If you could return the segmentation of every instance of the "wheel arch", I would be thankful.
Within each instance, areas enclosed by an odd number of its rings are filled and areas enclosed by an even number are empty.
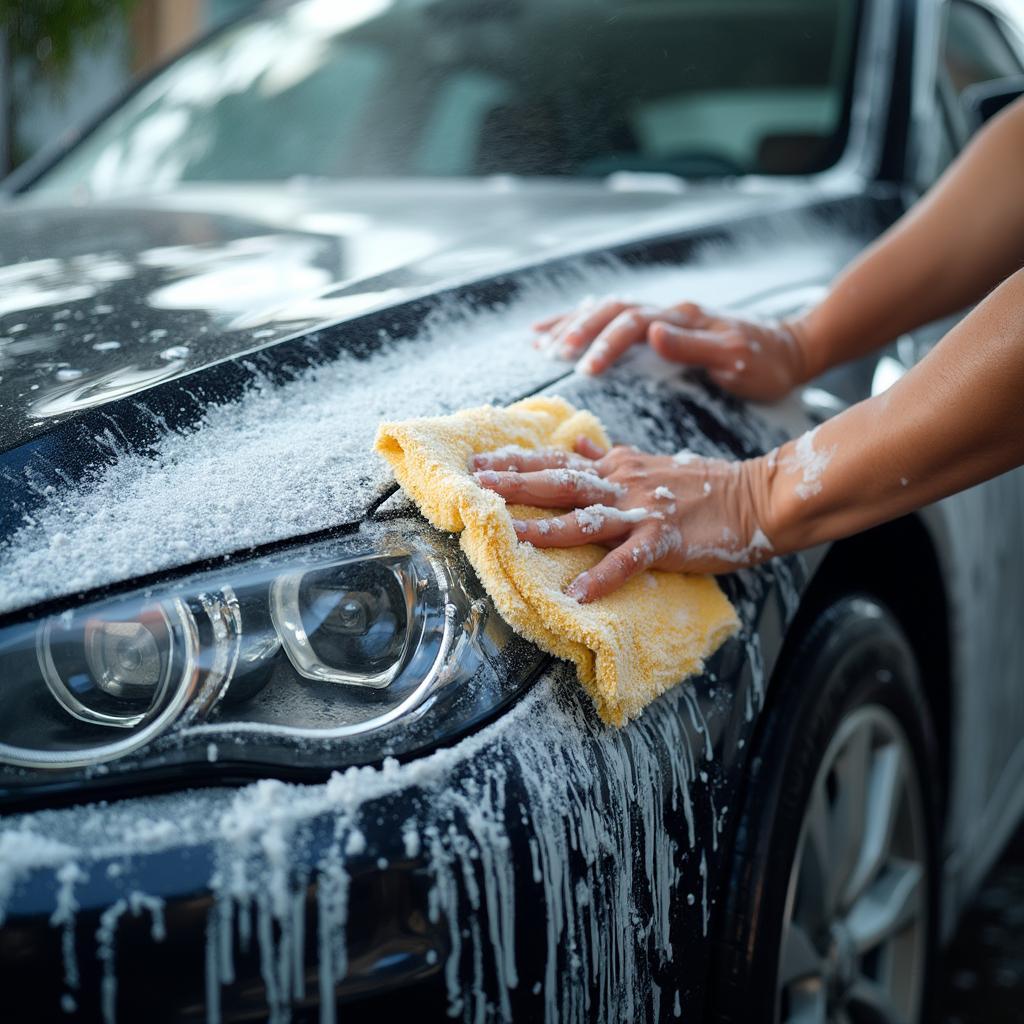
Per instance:
[[[948,597],[935,540],[920,515],[910,515],[834,543],[820,563],[803,594],[798,612],[789,629],[778,667],[785,665],[787,647],[798,639],[822,609],[844,595],[860,591],[874,597],[891,610],[904,629],[918,659],[921,672],[921,685],[932,715],[941,773],[940,810],[945,813],[951,786],[952,715],[953,693],[951,634]]]

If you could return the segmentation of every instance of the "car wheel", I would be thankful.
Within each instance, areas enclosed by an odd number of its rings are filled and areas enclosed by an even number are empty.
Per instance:
[[[839,600],[818,614],[775,678],[749,762],[743,806],[735,826],[732,858],[723,881],[711,998],[713,1021],[769,1021],[781,1024],[915,1022],[925,1019],[924,1003],[938,917],[935,743],[913,651],[892,613],[870,597],[854,596]]]

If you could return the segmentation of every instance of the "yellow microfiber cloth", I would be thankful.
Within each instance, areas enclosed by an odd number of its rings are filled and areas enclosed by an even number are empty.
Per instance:
[[[374,445],[394,469],[397,480],[435,528],[460,533],[460,544],[502,616],[515,630],[551,654],[575,662],[580,679],[606,724],[621,725],[638,714],[658,695],[702,668],[703,663],[738,626],[737,614],[713,578],[646,570],[610,596],[583,606],[561,592],[581,572],[594,566],[607,552],[597,545],[545,550],[517,540],[510,518],[542,518],[558,512],[514,505],[508,506],[498,494],[480,487],[469,468],[470,456],[511,445],[527,448],[556,447],[571,451],[581,434],[606,448],[610,442],[597,418],[557,397],[534,397],[503,408],[486,406],[443,416],[380,425]]]

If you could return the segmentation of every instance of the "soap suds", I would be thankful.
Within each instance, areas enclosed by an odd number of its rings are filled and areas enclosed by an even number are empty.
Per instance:
[[[607,521],[622,523],[636,523],[649,518],[660,518],[660,514],[650,512],[644,507],[621,509],[598,504],[581,509],[577,509],[574,514],[581,531],[586,534],[594,534],[600,531]]]
[[[612,498],[622,497],[626,492],[626,487],[599,476],[596,472],[567,468],[559,468],[550,471],[554,480],[560,485],[573,492],[586,492],[602,494]]]
[[[694,560],[712,557],[727,563],[738,565],[755,563],[760,561],[774,551],[771,541],[758,526],[754,531],[748,543],[742,547],[738,547],[736,535],[727,529],[723,531],[723,544],[691,543],[686,545],[686,555],[688,559]]]
[[[781,458],[781,465],[788,474],[801,474],[801,481],[795,486],[795,492],[801,499],[805,500],[821,492],[822,488],[822,478],[836,450],[836,444],[822,450],[815,447],[814,441],[819,428],[815,427],[798,438],[791,453]]]
[[[381,768],[351,768],[316,786],[265,780],[240,789],[211,789],[7,817],[0,827],[0,848],[12,849],[11,835],[30,836],[32,848],[86,871],[110,858],[134,861],[166,851],[211,850],[194,858],[198,865],[209,861],[214,902],[207,918],[206,1003],[208,1020],[218,1020],[221,989],[236,983],[236,957],[245,948],[256,949],[262,968],[270,1021],[284,1022],[304,983],[303,963],[316,965],[325,994],[349,975],[347,920],[351,887],[374,885],[374,864],[419,856],[431,882],[426,914],[440,945],[450,1013],[472,1021],[482,1000],[495,1001],[487,1019],[510,1021],[516,991],[534,992],[541,1001],[538,1016],[550,1020],[649,1020],[650,1012],[636,1000],[665,966],[680,935],[704,924],[708,911],[698,861],[713,838],[696,832],[697,819],[713,812],[709,788],[697,781],[697,759],[706,756],[707,727],[686,686],[669,692],[625,731],[599,726],[585,697],[562,670],[538,683],[522,701],[492,725],[452,746],[404,764],[386,758]],[[95,948],[103,966],[103,1011],[112,1020],[117,998],[117,934],[125,915],[149,915],[153,943],[164,941],[163,904],[127,877],[118,897],[102,912]],[[369,843],[366,827],[380,824],[398,794],[418,811]],[[306,892],[316,882],[315,945],[304,953]],[[525,901],[548,907],[539,936],[515,911]],[[527,851],[512,852],[513,835],[530,840],[534,871],[512,873]],[[539,946],[539,973],[517,952]],[[140,814],[153,823],[142,841],[132,827]],[[15,883],[47,868],[26,862]],[[373,860],[351,875],[350,861],[365,854]],[[683,894],[696,889],[699,897],[689,906]],[[174,822],[177,835],[154,826]]]
[[[768,260],[761,236],[739,237],[727,247],[730,258],[723,263],[723,246],[716,244],[684,266],[633,269],[611,260],[597,267],[572,269],[558,283],[536,275],[511,305],[499,310],[472,310],[453,304],[432,314],[412,339],[389,342],[367,358],[344,355],[281,386],[258,380],[240,400],[210,408],[198,425],[176,434],[153,421],[159,433],[144,455],[126,451],[114,421],[90,441],[96,452],[93,468],[75,485],[47,475],[46,465],[30,467],[34,480],[42,476],[44,500],[33,509],[31,519],[0,543],[0,612],[166,568],[344,524],[360,517],[391,482],[387,467],[369,454],[379,421],[447,413],[470,405],[509,400],[549,384],[560,371],[550,359],[530,346],[531,324],[556,312],[572,310],[582,294],[627,287],[638,303],[661,307],[677,297],[681,288],[706,296],[709,302],[733,302],[738,278],[756,292],[793,279],[795,273],[819,274],[823,245],[841,259],[852,249],[849,242],[794,224],[787,244],[775,246]],[[679,374],[679,368],[652,358],[652,371]],[[331,328],[353,334],[371,329],[354,323]],[[631,440],[629,423],[620,425],[618,439]],[[260,482],[261,501],[251,500],[255,480]],[[741,430],[741,415],[722,410]],[[145,411],[145,394],[133,401]],[[808,246],[808,230],[817,247]]]

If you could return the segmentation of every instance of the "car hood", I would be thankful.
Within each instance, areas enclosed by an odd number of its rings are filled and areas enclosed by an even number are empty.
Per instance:
[[[0,215],[0,451],[12,449],[79,411],[100,406],[236,355],[272,347],[277,341],[460,282],[578,251],[599,249],[635,237],[731,219],[772,203],[767,197],[718,187],[656,192],[613,190],[602,184],[524,184],[499,179],[482,182],[458,182],[195,188],[153,199],[62,208],[22,201]]]
[[[851,251],[833,221],[795,216],[801,198],[694,189],[692,194],[616,194],[601,186],[516,188],[433,187],[202,191],[139,204],[61,210],[26,204],[3,215],[0,233],[6,256],[0,397],[4,450],[0,457],[0,614],[187,567],[360,522],[387,497],[394,478],[372,449],[378,423],[555,391],[602,417],[612,437],[644,443],[636,425],[649,422],[657,398],[637,364],[593,382],[529,344],[531,322],[592,294],[614,292],[658,305],[690,295],[715,306],[829,277]],[[737,406],[698,387],[701,412],[689,412],[696,450],[713,434],[741,430]],[[758,432],[742,447],[715,439],[722,451],[758,450]],[[620,261],[606,255],[630,241]]]

